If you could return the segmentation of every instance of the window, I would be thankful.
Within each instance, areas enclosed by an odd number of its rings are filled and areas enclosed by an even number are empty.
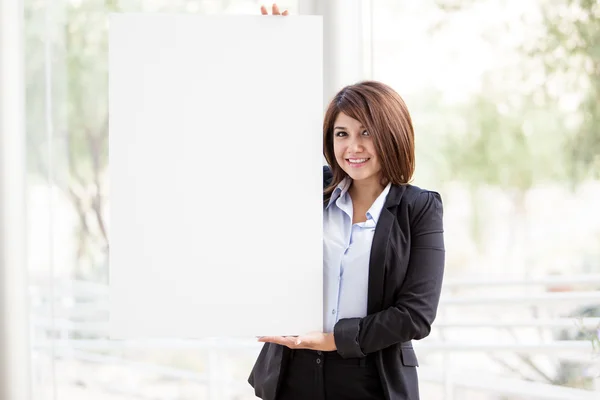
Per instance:
[[[456,398],[491,398],[492,394],[542,398],[560,389],[552,385],[591,390],[597,385],[598,365],[591,342],[598,341],[600,270],[600,222],[599,137],[598,69],[590,68],[600,61],[594,50],[598,39],[598,5],[592,2],[448,1],[402,2],[373,0],[373,78],[391,84],[405,98],[414,120],[418,155],[415,184],[440,191],[444,200],[447,255],[445,290],[437,323],[418,351],[422,360],[423,398],[442,398],[450,389]],[[572,398],[583,394],[572,388],[562,397]],[[482,385],[475,377],[480,375],[486,383]]]

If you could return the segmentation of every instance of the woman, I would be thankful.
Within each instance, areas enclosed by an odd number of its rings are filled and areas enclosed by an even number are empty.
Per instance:
[[[248,379],[257,396],[265,400],[359,399],[418,400],[419,396],[417,373],[417,360],[411,341],[426,337],[436,316],[443,276],[445,255],[443,235],[443,214],[440,194],[408,184],[414,172],[415,160],[412,121],[404,101],[393,89],[379,82],[367,81],[343,88],[334,98],[327,109],[323,124],[324,154],[329,167],[324,167],[324,207],[323,211],[324,247],[324,332],[315,332],[299,337],[263,337],[258,340],[266,342]],[[274,6],[273,13],[280,13]]]

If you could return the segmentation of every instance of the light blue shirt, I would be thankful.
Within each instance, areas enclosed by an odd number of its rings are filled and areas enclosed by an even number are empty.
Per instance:
[[[348,318],[363,317],[367,315],[368,282],[370,253],[374,231],[391,184],[388,184],[366,213],[366,221],[352,224],[353,206],[348,190],[351,183],[351,179],[347,178],[334,189],[329,202],[323,213],[324,299],[324,307],[323,328],[326,333],[333,332],[334,326],[339,319]]]

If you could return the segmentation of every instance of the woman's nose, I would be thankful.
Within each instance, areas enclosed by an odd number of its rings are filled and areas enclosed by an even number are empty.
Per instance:
[[[360,139],[361,138],[352,139],[349,145],[349,150],[356,153],[359,152],[361,152],[364,148]]]

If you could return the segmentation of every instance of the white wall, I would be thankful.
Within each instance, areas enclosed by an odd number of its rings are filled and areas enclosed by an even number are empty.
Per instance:
[[[30,400],[30,359],[27,298],[25,251],[25,213],[24,198],[25,168],[23,54],[23,5],[21,0],[0,0],[0,400]]]

